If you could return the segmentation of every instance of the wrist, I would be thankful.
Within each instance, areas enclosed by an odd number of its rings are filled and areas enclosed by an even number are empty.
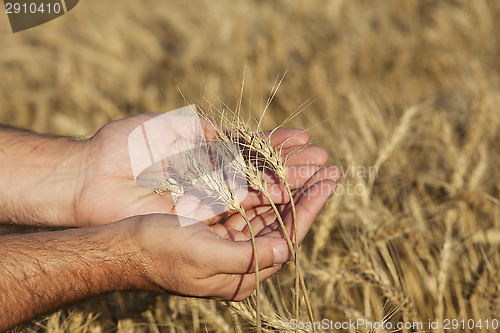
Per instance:
[[[183,269],[185,259],[175,244],[176,238],[174,230],[178,229],[179,224],[178,217],[166,214],[153,214],[136,216],[111,224],[119,227],[121,231],[120,250],[123,254],[123,268],[126,278],[125,282],[129,289],[168,293],[179,292],[178,271]]]
[[[131,290],[148,290],[142,268],[142,255],[141,251],[132,240],[132,235],[134,222],[141,217],[134,217],[112,223],[98,226],[73,229],[77,232],[84,229],[87,234],[87,239],[99,249],[96,262],[94,261],[94,271],[96,275],[96,280],[103,289],[101,290],[95,290],[99,293],[110,291]]]
[[[120,240],[119,245],[120,257],[122,261],[122,268],[124,279],[122,282],[125,289],[136,290],[143,290],[159,292],[166,292],[158,284],[154,283],[150,277],[151,273],[151,262],[156,260],[143,248],[144,238],[147,238],[148,233],[147,221],[143,215],[139,215],[117,222],[110,224],[110,228],[116,227],[120,229]]]
[[[111,291],[138,289],[135,285],[137,278],[132,278],[136,271],[128,263],[135,254],[129,252],[131,248],[127,244],[127,227],[121,223],[115,223],[104,226],[72,229],[58,231],[2,236],[0,243],[0,279],[2,286],[0,293],[0,332],[43,313],[51,311],[71,303]]]
[[[18,131],[2,130],[0,134],[0,142],[3,146],[0,152],[0,186],[0,219],[5,222],[20,224],[32,224],[49,226],[76,225],[74,209],[83,181],[86,163],[86,145],[85,141],[79,142],[66,138],[52,138]]]

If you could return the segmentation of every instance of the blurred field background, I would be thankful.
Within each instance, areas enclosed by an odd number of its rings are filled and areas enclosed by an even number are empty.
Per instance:
[[[87,138],[107,122],[144,111],[168,111],[186,105],[179,89],[190,103],[203,104],[203,98],[236,106],[246,64],[246,85],[243,108],[258,115],[278,75],[288,72],[264,122],[268,130],[278,125],[304,103],[313,102],[287,126],[308,128],[314,143],[328,148],[331,163],[342,167],[344,175],[336,193],[314,225],[302,248],[303,268],[317,320],[325,318],[339,323],[351,320],[422,322],[447,319],[482,320],[483,328],[451,330],[457,332],[497,332],[485,326],[485,320],[500,319],[500,222],[499,218],[500,150],[500,2],[495,0],[343,0],[213,1],[191,0],[97,1],[83,0],[70,13],[50,23],[22,33],[12,34],[5,14],[0,15],[0,123],[45,133]],[[21,331],[76,332],[251,332],[254,318],[246,303],[225,303],[144,293],[115,293],[84,302],[17,329]],[[289,266],[264,285],[269,303],[264,306],[263,314],[268,331],[287,330],[294,277]],[[13,228],[4,227],[2,232],[16,232]],[[304,309],[302,320],[308,321]]]

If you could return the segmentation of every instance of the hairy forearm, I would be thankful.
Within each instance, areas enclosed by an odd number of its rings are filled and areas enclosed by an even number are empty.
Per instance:
[[[21,235],[0,236],[0,332],[43,313],[49,312],[75,301],[113,290],[121,290],[134,288],[134,274],[133,265],[128,261],[131,256],[130,250],[116,223],[105,226]]]
[[[57,138],[47,137],[18,130],[0,127],[0,222],[22,224],[57,225],[72,224],[74,219],[74,211],[77,189],[80,184],[82,171],[85,163],[80,143],[66,138]]]

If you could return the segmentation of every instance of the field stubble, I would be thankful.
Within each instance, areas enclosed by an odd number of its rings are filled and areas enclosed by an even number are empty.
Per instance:
[[[314,143],[328,148],[331,163],[341,167],[344,174],[336,194],[320,215],[302,247],[302,268],[316,318],[342,322],[359,319],[376,322],[391,314],[389,321],[420,322],[449,319],[500,320],[500,212],[499,208],[500,152],[500,3],[492,0],[416,1],[250,1],[143,1],[82,3],[66,16],[30,32],[18,34],[1,33],[0,122],[44,133],[86,137],[111,120],[145,111],[174,109],[185,104],[178,87],[190,102],[203,104],[202,98],[237,105],[243,69],[247,65],[246,89],[242,107],[257,116],[261,112],[276,75],[289,71],[262,126],[271,130],[310,99],[315,100],[288,125],[308,129]],[[245,332],[256,320],[248,302],[235,304],[141,293],[116,293],[92,299],[18,329],[57,332],[148,332]],[[286,311],[293,302],[293,270],[292,265],[263,285],[263,318],[268,331],[285,329],[293,316]],[[7,32],[7,22],[1,22],[0,28]],[[477,328],[454,331],[482,331]]]

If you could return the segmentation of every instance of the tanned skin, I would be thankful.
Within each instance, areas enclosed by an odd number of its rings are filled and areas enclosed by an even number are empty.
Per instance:
[[[254,291],[253,256],[249,233],[240,215],[220,216],[226,218],[224,224],[217,224],[218,219],[187,218],[171,214],[173,203],[159,195],[152,195],[150,190],[136,186],[128,159],[127,136],[134,127],[159,115],[153,112],[109,123],[89,140],[77,141],[67,138],[48,137],[0,126],[0,219],[2,223],[51,227],[60,226],[74,227],[67,230],[0,236],[0,331],[6,330],[42,314],[51,312],[72,303],[107,292],[121,290],[144,290],[225,300],[244,300]],[[333,192],[340,176],[338,168],[324,166],[328,156],[323,148],[307,145],[309,139],[306,133],[295,129],[281,129],[272,134],[273,145],[284,143],[283,155],[290,154],[290,183],[296,190],[297,212],[299,223],[298,240],[302,241],[317,215]],[[275,274],[291,256],[272,210],[259,193],[252,193],[242,202],[256,232],[260,275],[263,280]],[[287,196],[278,184],[270,184],[275,202],[281,205],[288,230],[292,233],[292,217],[287,205]]]

